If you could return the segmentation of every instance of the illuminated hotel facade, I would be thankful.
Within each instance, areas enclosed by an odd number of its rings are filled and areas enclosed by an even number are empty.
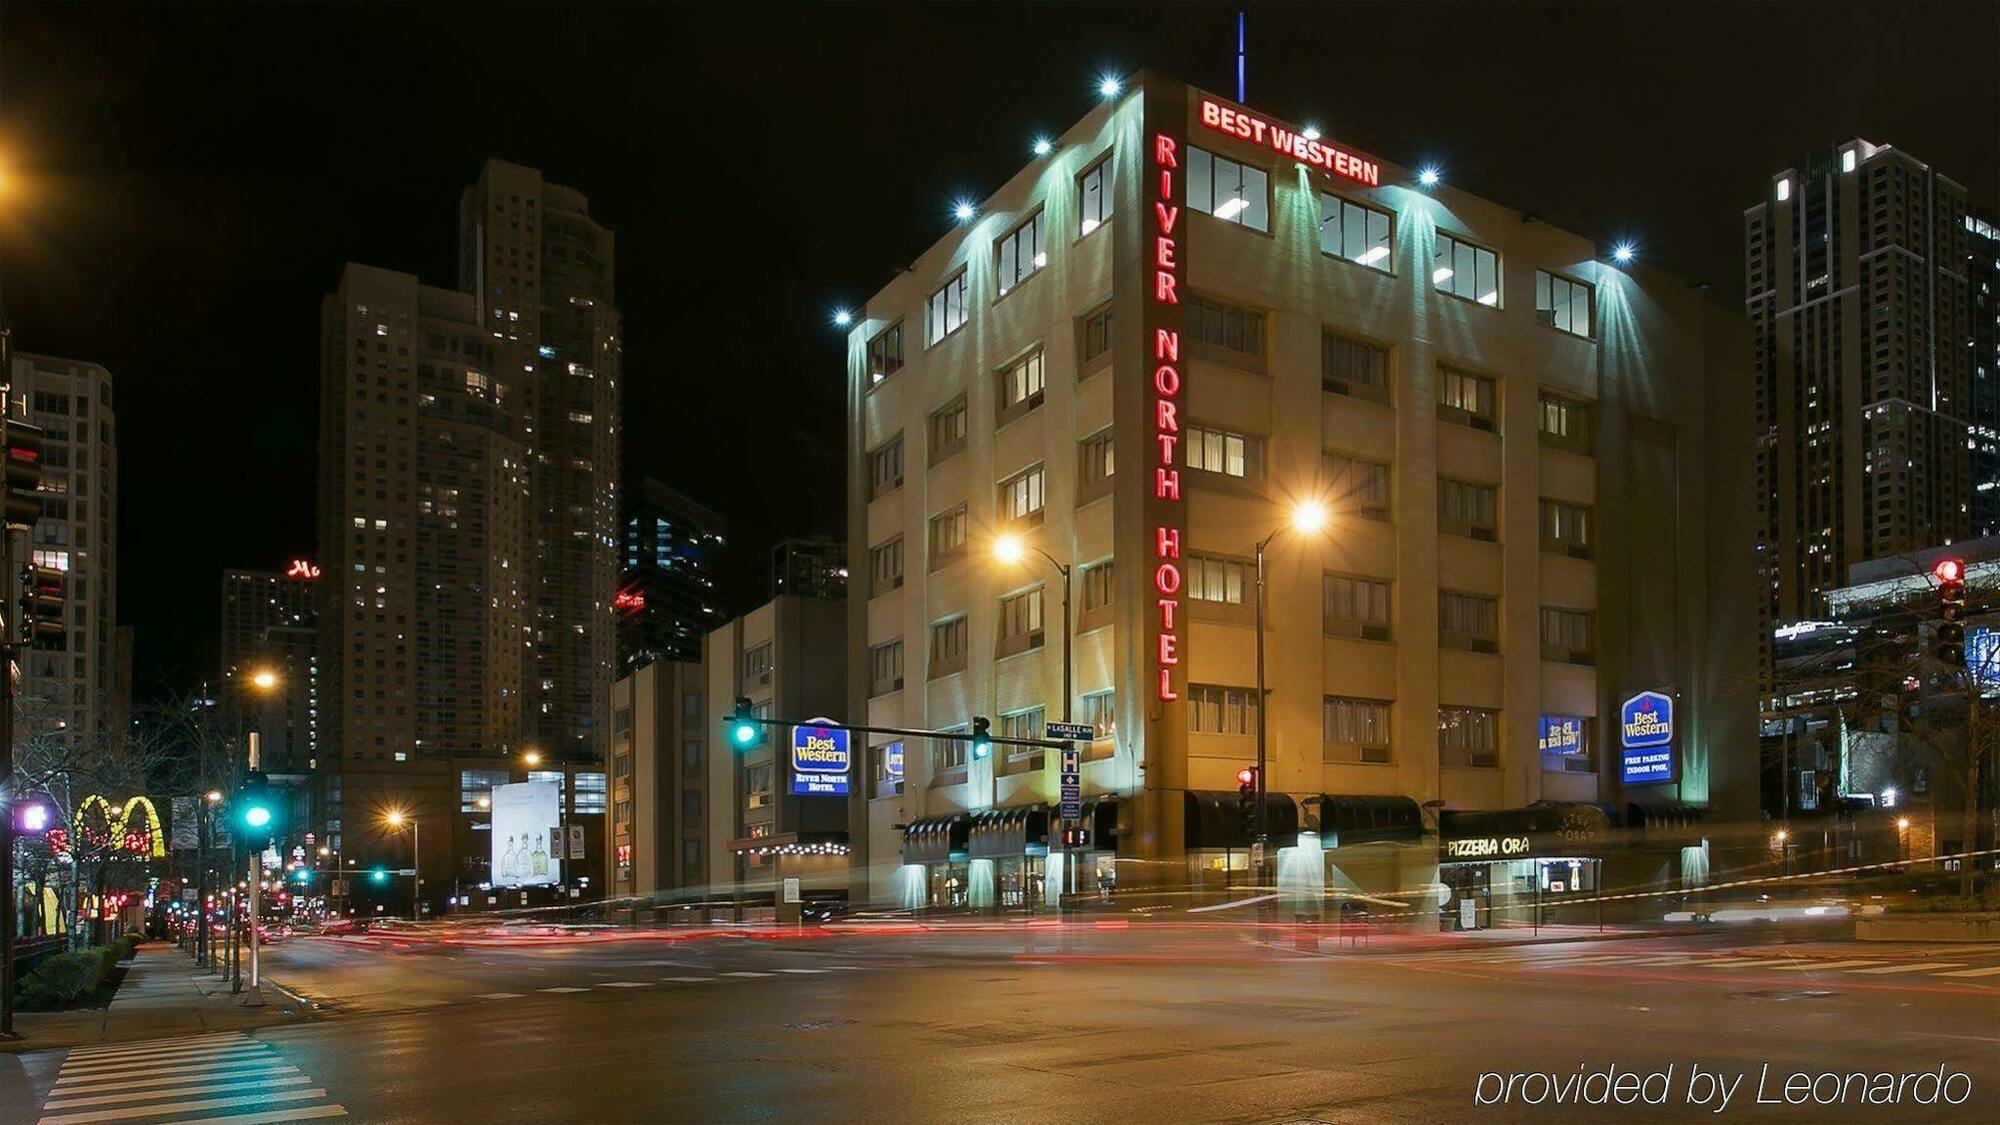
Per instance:
[[[854,315],[848,346],[851,719],[877,726],[952,730],[987,715],[997,736],[1037,737],[1064,714],[1063,576],[1072,568],[1073,718],[1098,734],[1082,749],[1083,845],[1069,889],[1243,881],[1246,855],[1235,779],[1256,758],[1255,545],[1267,538],[1266,636],[1267,817],[1282,884],[1388,890],[1438,882],[1440,855],[1484,859],[1477,841],[1504,837],[1510,857],[1577,854],[1600,828],[1695,822],[1733,786],[1755,803],[1748,556],[1746,333],[1686,282],[1614,256],[1590,240],[1151,73],[1087,114]],[[1014,906],[1048,901],[1064,882],[1056,753],[999,745],[990,759],[968,761],[964,741],[876,738],[861,757],[859,896],[914,905]],[[1646,690],[1672,700],[1671,780],[1622,784],[1620,704]],[[1331,518],[1313,535],[1287,526],[1298,503],[1323,503]],[[1028,547],[1020,563],[996,562],[991,546],[1006,534]]]

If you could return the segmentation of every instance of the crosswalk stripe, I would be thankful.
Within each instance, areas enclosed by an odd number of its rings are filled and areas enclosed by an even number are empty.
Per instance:
[[[179,1113],[196,1110],[224,1108],[259,1103],[307,1100],[327,1097],[325,1089],[316,1088],[308,1090],[295,1090],[272,1093],[122,1107],[42,1117],[37,1125],[86,1125],[93,1122],[112,1121]]]
[[[184,1062],[134,1067],[102,1067],[80,1072],[67,1067],[59,1074],[59,1081],[91,1077],[121,1077],[151,1074],[176,1074],[254,1065],[278,1057],[269,1053],[259,1053],[210,1062]]]
[[[732,971],[720,974],[724,976],[743,978],[754,978],[769,977],[772,973],[751,971]]]
[[[1790,971],[1809,972],[1856,968],[1885,964],[1878,960],[1845,960],[1829,962],[1805,962],[1781,967],[1779,971]]]
[[[1914,964],[1900,964],[1874,968],[1860,968],[1852,971],[1862,974],[1895,974],[1917,972],[1926,972],[1963,967],[1963,963],[1916,963]]]
[[[1938,977],[1968,978],[2000,975],[2000,965],[1938,973]]]
[[[668,981],[683,983],[703,983],[712,981],[715,978],[702,976],[675,976],[661,979]]]
[[[492,1000],[496,1000],[518,998],[524,994],[508,992],[492,992],[494,993],[480,994],[476,995],[473,999]]]
[[[777,972],[792,974],[818,974],[826,972],[830,970],[815,968],[779,968]]]
[[[223,1034],[209,1032],[192,1035],[142,1041],[135,1046],[146,1047],[165,1047],[211,1043],[241,1041],[243,1036],[235,1033]],[[107,1044],[73,1048],[69,1053],[69,1058],[81,1058],[99,1055],[117,1055],[129,1052],[136,1044]]]
[[[169,1077],[135,1078],[128,1079],[116,1074],[73,1081],[60,1081],[50,1092],[50,1096],[59,1097],[74,1093],[93,1093],[109,1090],[145,1087],[167,1087],[228,1077],[232,1078],[297,1072],[298,1068],[279,1062],[273,1062],[257,1066],[219,1072],[210,1070]]]
[[[63,1109],[157,1099],[163,1097],[180,1097],[234,1091],[247,1091],[253,1088],[307,1085],[313,1080],[304,1074],[292,1077],[277,1077],[261,1078],[246,1082],[228,1082],[163,1090],[157,1089],[98,1094],[93,1092],[88,1096],[49,1101],[44,1105],[45,1110]]]
[[[182,1048],[167,1050],[137,1051],[121,1056],[99,1056],[81,1060],[66,1060],[65,1067],[92,1068],[124,1064],[156,1062],[168,1060],[190,1060],[228,1056],[265,1049],[265,1045],[252,1042],[238,1042],[230,1045],[211,1048]]]
[[[176,1122],[175,1125],[274,1125],[278,1123],[310,1120],[346,1116],[348,1112],[343,1105],[333,1104],[280,1109],[258,1113],[206,1118]]]
[[[606,982],[597,986],[601,988],[630,988],[651,987],[653,982],[616,981],[614,982]]]

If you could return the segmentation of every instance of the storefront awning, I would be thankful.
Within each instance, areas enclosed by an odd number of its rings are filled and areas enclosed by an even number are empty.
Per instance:
[[[1440,814],[1440,858],[1446,862],[1487,862],[1536,856],[1598,856],[1611,846],[1612,816],[1604,807],[1585,803],[1540,801],[1521,808],[1501,810],[1443,810]]]
[[[1413,843],[1422,841],[1425,833],[1421,808],[1414,799],[1402,796],[1322,794],[1316,798],[1307,798],[1309,827],[1312,813],[1316,811],[1318,830],[1323,847],[1331,848],[1373,843]]]
[[[972,814],[967,839],[966,850],[969,857],[975,859],[1017,858],[1027,854],[1046,854],[1048,849],[1048,807],[1037,805],[987,810]]]
[[[1707,811],[1703,806],[1675,803],[1644,803],[1634,802],[1627,805],[1626,825],[1644,842],[1665,842],[1694,841],[1700,837],[1702,823]]]
[[[960,813],[937,817],[919,819],[905,826],[902,854],[904,864],[929,864],[950,862],[955,854],[962,858],[966,853],[971,820],[970,814]]]
[[[1251,845],[1250,833],[1245,831],[1239,811],[1239,795],[1234,792],[1189,790],[1184,793],[1185,846],[1188,851],[1202,850],[1245,849]],[[1299,808],[1289,795],[1266,792],[1264,799],[1265,831],[1274,847],[1295,846],[1299,833]]]

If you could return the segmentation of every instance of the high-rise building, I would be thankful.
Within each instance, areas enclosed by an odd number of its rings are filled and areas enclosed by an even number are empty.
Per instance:
[[[304,774],[315,769],[319,753],[320,668],[317,649],[317,580],[321,569],[310,560],[296,559],[285,572],[227,569],[222,581],[221,677],[214,690],[236,720],[250,724],[260,733],[262,767],[269,773]],[[273,677],[269,686],[261,687],[252,678],[264,672]]]
[[[618,898],[696,891],[708,885],[708,857],[717,837],[728,838],[709,818],[707,748],[721,716],[704,703],[707,680],[702,663],[658,658],[635,668],[614,683],[606,854],[603,862],[609,895]]]
[[[1971,336],[1971,474],[1973,534],[1980,537],[2000,535],[2000,227],[1983,218],[1967,214],[1965,221],[1968,237],[1966,289],[1969,303],[1969,329]]]
[[[720,585],[727,549],[725,521],[716,513],[652,478],[641,478],[626,487],[621,498],[622,577],[614,602],[617,614],[620,667],[624,676],[655,660],[699,661],[704,636],[727,619]]]
[[[518,388],[513,417],[522,440],[528,497],[520,556],[527,567],[527,659],[522,666],[523,736],[547,753],[601,762],[617,653],[612,605],[618,576],[620,316],[614,302],[614,234],[590,218],[586,197],[572,189],[545,182],[537,170],[491,159],[460,201],[460,288],[475,297],[475,317],[491,341],[494,375]]]
[[[27,410],[21,420],[40,428],[44,435],[41,514],[28,540],[29,561],[66,572],[67,636],[61,648],[24,650],[16,715],[17,731],[52,734],[86,745],[102,745],[104,739],[123,736],[128,714],[113,714],[119,696],[115,639],[117,567],[117,429],[111,372],[93,363],[18,352],[12,355],[11,398]],[[18,580],[12,575],[0,578],[10,599],[18,594]],[[16,613],[10,608],[4,616],[13,623]]]
[[[787,538],[774,545],[771,556],[769,590],[773,598],[789,596],[838,600],[845,596],[849,573],[846,561],[846,544],[829,536]]]
[[[1451,886],[1442,925],[1491,925],[1538,893],[1571,895],[1606,879],[1703,878],[1709,847],[1699,821],[1753,810],[1756,795],[1749,578],[1747,331],[1741,319],[1625,247],[1613,247],[1162,76],[1144,73],[1061,134],[855,314],[848,342],[849,557],[859,574],[849,604],[850,721],[956,737],[872,737],[855,749],[865,796],[867,894],[908,904],[1002,905],[1156,879],[1214,889],[1242,878],[1252,828],[1236,813],[1238,776],[1267,747],[1263,817],[1284,885],[1379,890]],[[978,716],[1001,738],[1037,739],[1062,718],[1095,730],[1081,744],[1079,844],[1062,845],[1056,753],[1004,742],[976,755],[965,737]]]
[[[286,572],[227,569],[222,578],[221,659],[220,685],[225,691],[254,666],[264,632],[273,626],[310,627],[317,621],[316,592],[313,580],[318,567],[300,559]]]
[[[1967,454],[1972,402],[1965,189],[1907,152],[1856,138],[1771,176],[1763,200],[1745,211],[1745,304],[1753,334],[1756,439],[1757,557],[1760,664],[1767,679],[1773,674],[1773,630],[1824,615],[1824,592],[1844,583],[1850,566],[1965,538],[1973,527],[1972,463]]]

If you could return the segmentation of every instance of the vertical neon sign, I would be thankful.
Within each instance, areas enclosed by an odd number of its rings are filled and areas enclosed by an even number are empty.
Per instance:
[[[1155,315],[1150,344],[1153,365],[1152,386],[1155,454],[1153,488],[1155,501],[1177,505],[1180,500],[1180,476],[1175,454],[1181,432],[1179,413],[1181,387],[1179,318],[1162,316],[1180,304],[1182,269],[1178,240],[1178,222],[1182,210],[1176,202],[1181,171],[1178,140],[1164,133],[1155,133],[1151,151],[1154,185],[1152,275],[1150,297]],[[1171,513],[1178,509],[1162,506],[1154,532],[1156,606],[1159,614],[1156,638],[1157,699],[1166,703],[1180,699],[1174,684],[1174,670],[1180,663],[1179,607],[1183,578],[1181,566],[1181,531]]]

